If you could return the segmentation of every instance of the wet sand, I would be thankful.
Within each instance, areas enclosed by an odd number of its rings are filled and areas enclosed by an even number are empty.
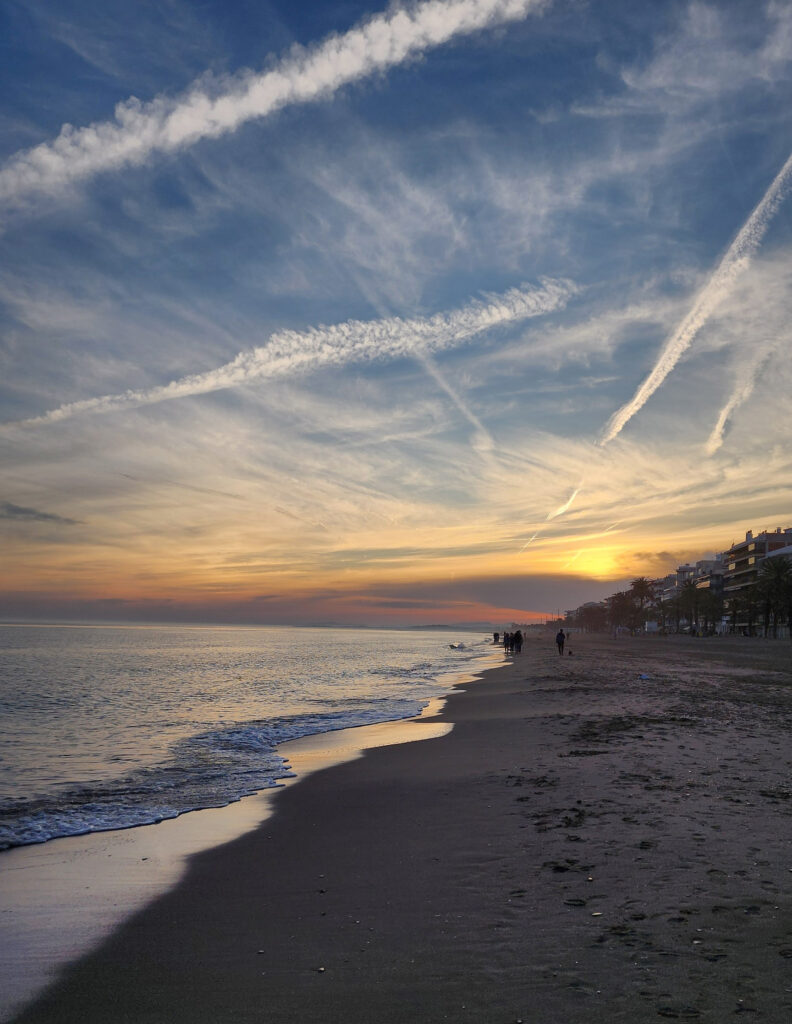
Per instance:
[[[272,813],[285,788],[307,778],[311,773],[362,756],[364,749],[442,736],[454,727],[439,720],[438,713],[445,701],[440,698],[431,701],[419,719],[393,721],[312,735],[280,745],[279,754],[290,762],[294,777],[282,779],[278,787],[266,789],[226,806],[197,811],[149,825],[62,838],[45,844],[20,847],[0,853],[0,1021],[4,1023],[55,980],[62,967],[95,948],[123,922],[179,882],[194,854],[225,844],[259,827]],[[486,660],[495,663],[496,654]]]
[[[193,856],[179,885],[130,919],[94,952],[69,968],[17,1021],[173,1024],[259,1022],[385,1024],[440,1021],[639,1024],[664,1018],[722,1022],[738,1014],[779,1024],[792,1020],[792,645],[788,641],[572,638],[572,656],[559,658],[550,638],[529,641],[522,654],[451,697],[440,717],[455,724],[451,733],[422,743],[377,747],[354,761],[319,770],[282,793],[262,827],[228,844]]]

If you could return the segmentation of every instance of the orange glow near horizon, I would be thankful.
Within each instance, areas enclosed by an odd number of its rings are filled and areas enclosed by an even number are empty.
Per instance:
[[[644,4],[637,22],[627,4],[580,4],[591,46],[582,53],[563,4],[524,4],[505,34],[491,32],[496,4],[449,4],[443,32],[426,35],[371,5],[362,23],[340,4],[304,44],[336,70],[319,89],[311,61],[296,75],[293,53],[261,51],[262,69],[284,67],[291,86],[272,107],[264,86],[250,107],[249,19],[236,18],[237,39],[210,32],[182,68],[164,77],[144,64],[115,79],[72,75],[69,61],[51,61],[53,27],[45,17],[30,20],[10,75],[13,131],[0,173],[0,302],[3,327],[0,433],[0,615],[142,614],[252,620],[400,622],[526,619],[603,598],[637,576],[662,577],[681,563],[724,551],[747,531],[792,524],[792,364],[790,360],[792,158],[784,151],[789,69],[777,41],[792,34],[791,5],[767,2],[755,19],[730,4]],[[408,34],[382,64],[379,40],[366,56],[368,17]],[[138,29],[163,53],[157,3],[134,6]],[[530,55],[545,36],[557,42],[560,58],[539,75]],[[128,31],[108,21],[106,52],[128,57]],[[724,178],[714,130],[732,161]],[[206,74],[220,66],[228,76],[207,86]],[[211,26],[222,5],[200,8]],[[527,59],[513,60],[512,35]]]
[[[181,609],[188,618],[254,621],[328,621],[416,625],[426,623],[538,621],[588,600],[599,600],[636,575],[660,576],[688,558],[702,557],[714,546],[689,535],[674,552],[649,557],[653,542],[636,529],[621,535],[613,530],[582,534],[570,541],[558,524],[540,535],[522,552],[514,542],[488,534],[490,550],[483,551],[482,530],[470,529],[466,552],[461,551],[465,537],[460,528],[413,531],[410,546],[399,532],[358,535],[359,547],[335,547],[320,535],[278,539],[285,551],[291,543],[291,558],[281,557],[273,548],[252,556],[249,536],[236,537],[240,547],[233,548],[225,524],[210,541],[154,544],[150,536],[113,552],[86,541],[65,548],[17,549],[6,567],[5,592],[15,595],[22,609],[39,600],[46,607],[69,606],[115,609],[118,618],[150,608],[156,617]],[[13,600],[4,604],[4,615],[12,614]]]
[[[455,504],[393,498],[382,492],[351,496],[346,482],[318,478],[309,489],[287,478],[256,483],[217,473],[202,477],[201,488],[171,479],[154,483],[115,481],[113,494],[94,502],[77,494],[59,505],[60,522],[5,521],[2,615],[14,615],[14,608],[89,606],[153,607],[158,615],[180,607],[190,614],[233,616],[236,608],[246,620],[291,615],[293,620],[362,622],[525,621],[606,596],[635,576],[661,577],[681,563],[723,550],[747,528],[761,529],[764,494],[739,499],[726,526],[717,521],[728,505],[730,481],[712,468],[693,466],[686,476],[644,448],[622,446],[606,453],[570,442],[564,447],[562,469],[504,472],[495,454],[473,459],[465,502]],[[569,481],[580,482],[570,503]],[[581,481],[582,465],[588,465],[588,479]]]

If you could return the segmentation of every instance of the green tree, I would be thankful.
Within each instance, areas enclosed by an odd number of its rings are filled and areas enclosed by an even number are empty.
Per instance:
[[[637,626],[642,629],[645,627],[645,611],[654,599],[654,587],[652,581],[645,577],[639,577],[632,580],[629,592],[629,595],[634,605],[635,611],[635,618]]]
[[[773,637],[777,637],[779,622],[790,621],[790,608],[792,604],[792,564],[786,556],[766,557],[760,564],[757,575],[756,588],[758,602],[762,609],[764,621],[764,635],[767,636],[771,627]]]
[[[679,593],[675,593],[673,597],[667,602],[670,614],[674,622],[675,628],[675,632],[679,634],[681,620],[683,616],[683,609],[681,597]]]
[[[611,628],[627,627],[631,629],[634,628],[634,624],[636,607],[629,592],[618,592],[607,599],[608,611]]]
[[[686,580],[682,585],[679,596],[682,614],[687,620],[690,625],[697,629],[698,625],[700,592],[692,580]]]
[[[729,598],[729,606],[732,617],[732,626],[736,632],[741,622],[745,622],[744,630],[747,636],[753,636],[759,612],[759,595],[757,585],[754,583],[741,588]]]
[[[699,602],[699,610],[703,628],[705,632],[715,628],[717,624],[721,620],[723,613],[723,599],[720,594],[710,589],[705,589],[700,591]]]
[[[661,632],[666,633],[668,621],[672,614],[672,601],[659,597],[653,604],[659,619]]]
[[[608,621],[608,610],[606,606],[602,604],[598,604],[579,607],[577,614],[578,624],[587,632],[599,632],[607,629]]]

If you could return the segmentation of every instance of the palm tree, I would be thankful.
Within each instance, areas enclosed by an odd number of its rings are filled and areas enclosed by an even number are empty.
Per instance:
[[[736,631],[741,621],[745,621],[746,625],[743,629],[745,635],[750,636],[754,635],[754,625],[757,619],[759,596],[756,582],[743,587],[732,595],[729,599],[729,606],[732,617],[733,629]]]
[[[667,621],[672,609],[671,602],[662,598],[662,596],[656,599],[654,606],[660,621],[660,629],[663,634],[665,634],[667,629]]]
[[[689,624],[697,629],[698,625],[698,616],[700,592],[693,581],[689,579],[682,584],[680,592],[680,602],[685,616]]]
[[[645,620],[644,612],[646,605],[654,599],[654,589],[652,581],[645,577],[639,577],[632,580],[629,593],[636,605],[638,625],[642,628],[645,626]]]
[[[602,631],[607,627],[608,612],[606,607],[600,603],[596,605],[582,606],[578,611],[578,620],[586,632],[597,632]]]
[[[608,606],[610,623],[612,628],[615,628],[627,625],[631,627],[635,612],[635,608],[631,596],[628,592],[618,592],[605,600]]]
[[[674,627],[677,634],[679,633],[681,620],[683,613],[681,597],[679,593],[675,593],[671,599],[667,603],[669,610],[674,622]]]
[[[723,612],[723,599],[721,595],[710,589],[700,590],[700,611],[702,616],[704,632],[707,633],[711,630],[715,630],[717,622],[721,619]]]
[[[790,609],[792,605],[792,563],[784,556],[766,557],[760,564],[757,575],[756,587],[759,598],[763,605],[764,617],[764,634],[768,634],[771,618],[773,637],[777,637],[779,620],[786,619],[790,626]]]

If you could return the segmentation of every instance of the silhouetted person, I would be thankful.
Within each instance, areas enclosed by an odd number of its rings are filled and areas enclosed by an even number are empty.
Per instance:
[[[522,646],[523,640],[522,631],[518,629],[513,635],[513,645],[515,654],[520,654]]]
[[[498,644],[500,639],[500,635],[499,632],[494,632],[493,635],[493,643],[497,645]]]
[[[562,628],[557,634],[555,638],[559,653],[559,655],[564,655],[564,647],[566,639],[566,636]]]

